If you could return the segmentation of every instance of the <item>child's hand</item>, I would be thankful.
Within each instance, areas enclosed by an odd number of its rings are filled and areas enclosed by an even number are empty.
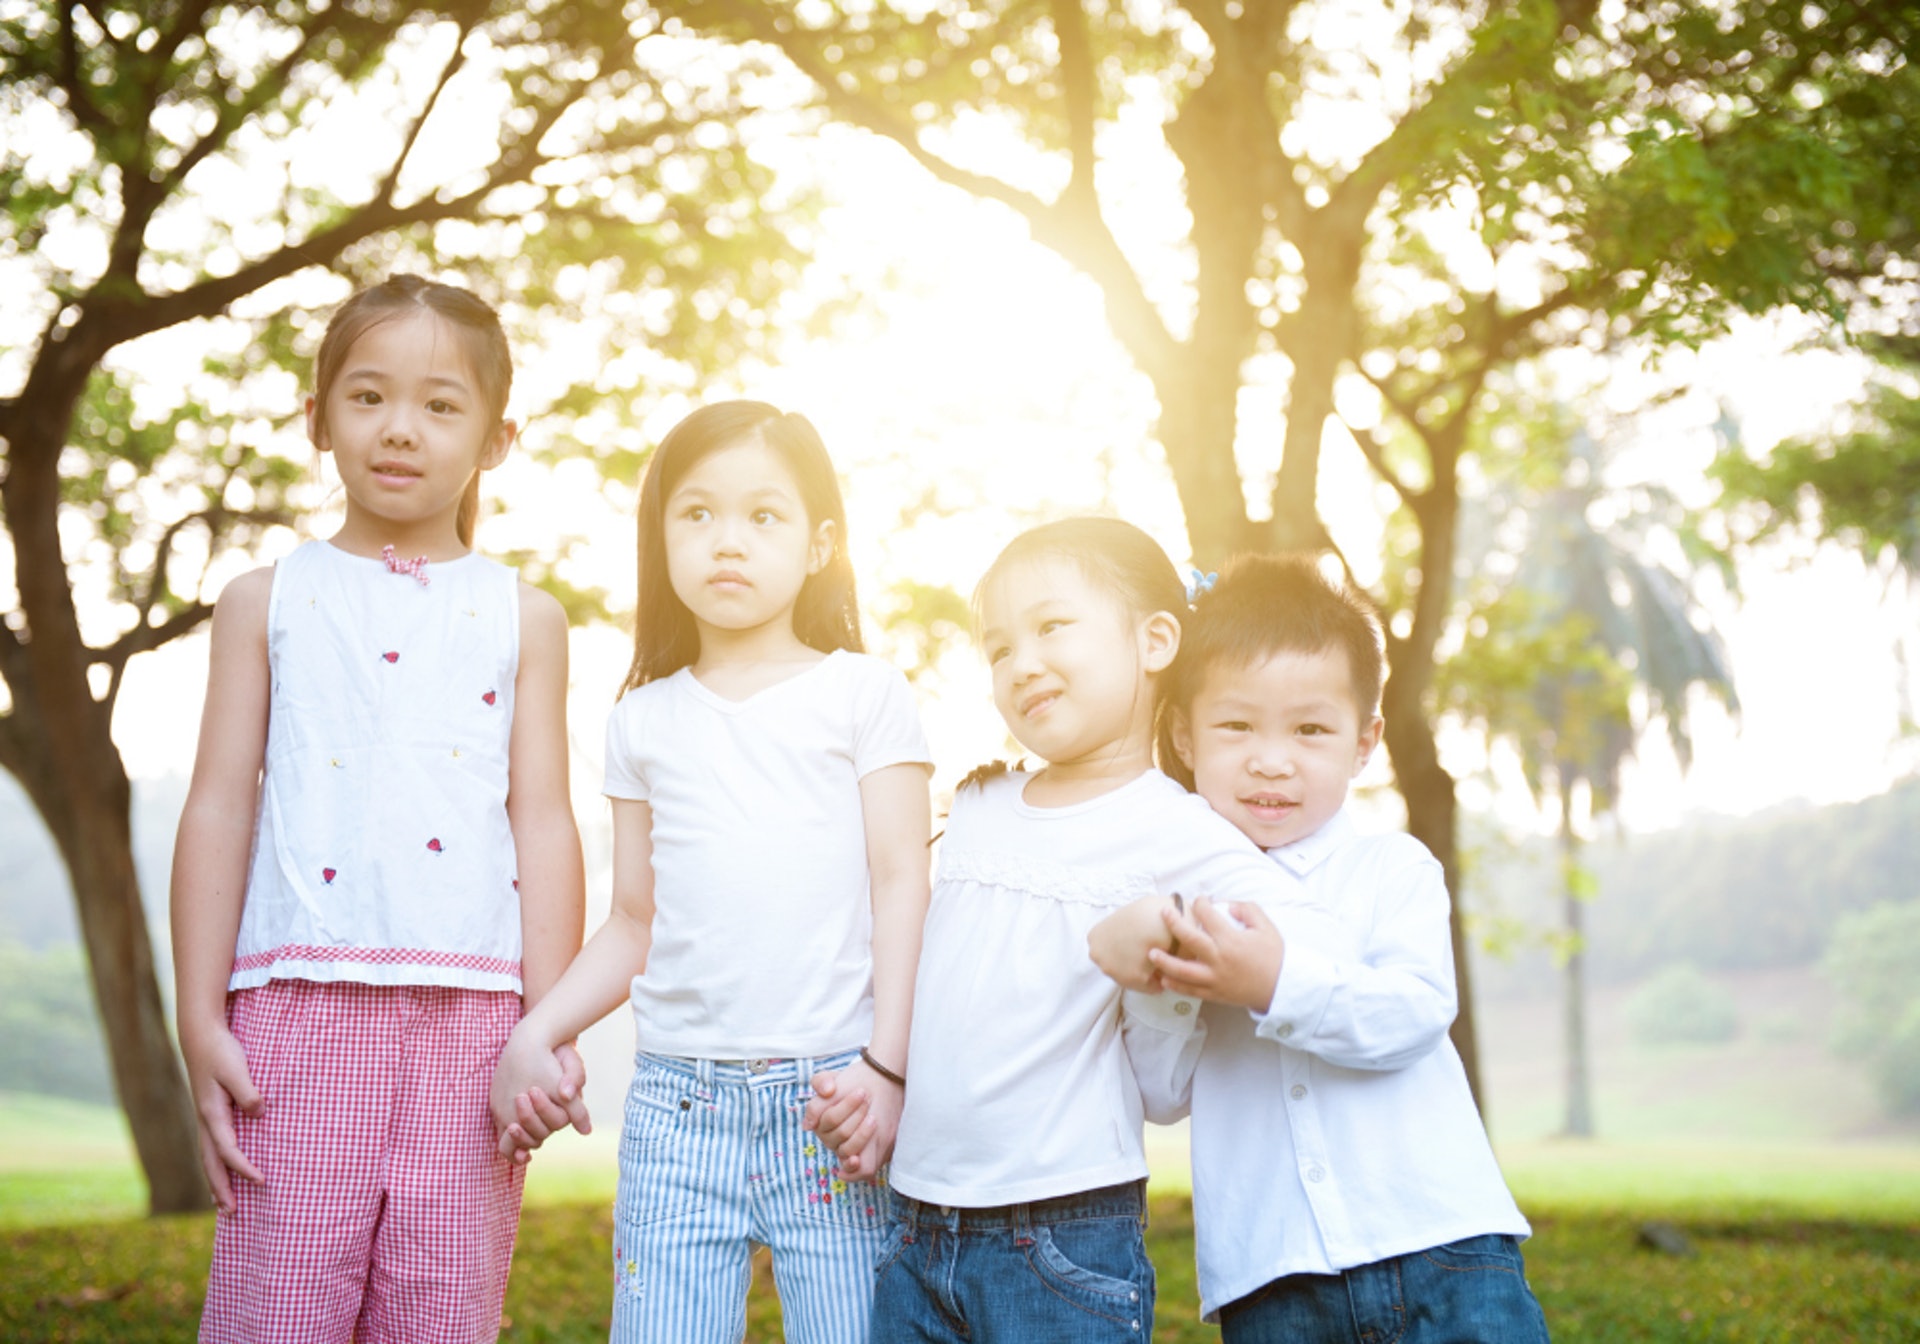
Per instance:
[[[513,1031],[496,1067],[490,1091],[490,1106],[495,1126],[497,1152],[523,1165],[548,1136],[570,1124],[583,1133],[591,1132],[591,1121],[582,1096],[584,1065],[571,1041],[549,1050],[521,1029]]]
[[[1279,929],[1259,906],[1237,903],[1224,909],[1203,897],[1192,902],[1187,914],[1168,907],[1161,918],[1178,954],[1157,947],[1146,953],[1160,980],[1170,992],[1242,1006],[1263,1014],[1271,1005],[1284,959],[1285,945]]]
[[[837,1073],[821,1075],[812,1080],[815,1096],[809,1103],[802,1127],[813,1130],[839,1158],[842,1174],[850,1179],[872,1181],[891,1155],[905,1096],[902,1086],[882,1077],[860,1060]]]
[[[1101,920],[1088,932],[1089,953],[1096,966],[1124,989],[1157,994],[1163,987],[1159,972],[1148,956],[1151,949],[1170,951],[1176,946],[1169,925],[1162,921],[1162,912],[1174,913],[1174,907],[1168,898],[1156,894],[1138,899]]]
[[[200,1158],[214,1202],[222,1212],[232,1213],[236,1207],[231,1178],[235,1173],[256,1184],[265,1184],[261,1174],[239,1149],[233,1118],[234,1111],[257,1117],[263,1110],[263,1100],[251,1081],[243,1049],[224,1023],[191,1042],[182,1041],[197,1118]]]

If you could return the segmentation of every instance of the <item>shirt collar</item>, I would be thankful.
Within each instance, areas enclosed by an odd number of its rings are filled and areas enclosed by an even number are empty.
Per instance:
[[[1358,833],[1355,824],[1344,807],[1315,832],[1287,845],[1266,850],[1268,855],[1297,876],[1303,877],[1333,854]]]

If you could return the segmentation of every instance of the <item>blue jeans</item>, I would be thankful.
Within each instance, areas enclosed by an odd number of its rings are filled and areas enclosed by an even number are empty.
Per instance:
[[[871,1338],[878,1344],[1040,1344],[1139,1344],[1152,1336],[1155,1276],[1144,1247],[1144,1180],[1054,1198],[993,1208],[965,1209],[931,1205],[892,1191],[892,1212],[877,1267]]]
[[[1516,1238],[1491,1233],[1353,1268],[1336,1275],[1294,1275],[1278,1279],[1220,1309],[1222,1344],[1546,1344],[1548,1334],[1543,1314],[1527,1283]]]
[[[874,1258],[886,1220],[885,1190],[843,1179],[833,1154],[799,1126],[815,1074],[845,1067],[858,1053],[816,1059],[727,1062],[640,1054],[626,1103],[614,1221],[614,1294],[611,1337],[618,1344],[735,1344],[743,1338],[752,1245],[770,1246],[786,1339],[793,1344],[866,1344]]]

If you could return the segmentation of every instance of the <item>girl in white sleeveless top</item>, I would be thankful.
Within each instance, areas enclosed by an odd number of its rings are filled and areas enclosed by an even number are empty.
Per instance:
[[[566,624],[559,603],[471,550],[479,473],[504,458],[516,430],[503,414],[512,372],[505,337],[490,308],[459,289],[398,275],[347,300],[328,325],[306,414],[313,443],[336,460],[347,502],[341,530],[229,584],[214,610],[206,713],[176,849],[172,911],[180,1035],[199,1118],[203,1164],[220,1213],[201,1337],[205,1341],[494,1340],[518,1218],[522,1167],[497,1153],[486,1098],[491,1066],[527,1002],[553,983],[580,942],[583,896],[580,848],[566,789]]]
[[[862,652],[840,491],[823,443],[804,417],[740,400],[697,409],[662,440],[641,487],[636,659],[607,731],[606,781],[614,827],[612,912],[552,992],[515,1031],[495,1078],[496,1118],[511,1123],[509,1142],[538,1143],[561,1116],[544,1113],[540,1094],[562,1078],[553,1050],[624,1001],[631,1001],[640,1051],[625,1110],[613,1234],[613,1337],[616,1341],[733,1344],[741,1339],[752,1246],[768,1245],[790,1344],[859,1344],[867,1338],[873,1261],[886,1207],[874,1183],[900,1115],[913,982],[928,894],[927,750],[909,688],[896,669]],[[871,1104],[858,1152],[840,1161],[803,1124],[813,1087],[827,1078]]]

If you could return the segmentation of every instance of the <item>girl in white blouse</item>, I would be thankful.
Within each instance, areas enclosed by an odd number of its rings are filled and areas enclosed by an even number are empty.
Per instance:
[[[1147,535],[1120,520],[1089,518],[1052,523],[1019,536],[992,565],[976,593],[981,643],[991,665],[995,703],[1015,738],[1046,763],[1039,771],[984,771],[960,788],[944,835],[915,992],[906,1099],[890,1178],[895,1196],[876,1281],[874,1338],[927,1340],[1143,1340],[1151,1337],[1155,1277],[1144,1248],[1143,1104],[1133,1069],[1178,1070],[1193,1034],[1194,1000],[1122,993],[1088,958],[1086,932],[1105,915],[1145,894],[1181,892],[1285,906],[1298,902],[1300,886],[1203,804],[1154,768],[1155,683],[1178,647],[1185,590],[1167,557]],[[815,1106],[822,1134],[837,1140],[853,1123],[839,1104]],[[1280,910],[1284,928],[1327,924],[1309,911]]]

